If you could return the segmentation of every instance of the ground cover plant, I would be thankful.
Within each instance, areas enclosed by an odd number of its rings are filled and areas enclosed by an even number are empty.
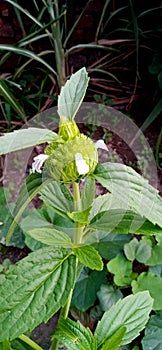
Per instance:
[[[162,201],[156,189],[145,179],[128,166],[113,162],[98,164],[98,148],[108,151],[102,139],[95,142],[80,132],[75,121],[75,117],[85,95],[89,80],[87,70],[83,68],[71,76],[62,89],[58,99],[59,129],[58,134],[48,129],[34,128],[22,129],[5,135],[0,138],[0,154],[5,154],[49,141],[44,153],[34,157],[32,171],[22,187],[13,213],[14,217],[5,238],[6,245],[8,246],[25,208],[38,193],[43,203],[42,207],[26,216],[22,221],[26,242],[33,252],[16,264],[10,267],[0,275],[0,348],[5,349],[43,349],[26,335],[42,322],[46,322],[60,309],[59,323],[51,335],[52,341],[51,350],[57,350],[60,342],[68,349],[112,350],[133,348],[132,342],[146,326],[146,333],[143,339],[143,349],[146,349],[155,325],[161,318],[161,314],[155,312],[162,309],[161,298],[158,291],[162,284],[161,273],[161,252],[162,216]],[[79,321],[76,322],[68,317],[70,305],[84,311],[93,305],[97,294],[101,309],[100,319],[92,330]],[[134,260],[151,266],[147,272],[142,272],[139,276],[132,270]],[[108,192],[95,198],[96,179]],[[93,298],[80,299],[79,294],[88,290]],[[113,278],[113,284],[108,283],[106,278],[109,273]],[[131,287],[126,295],[119,288]],[[148,324],[149,314],[153,309],[153,313]]]

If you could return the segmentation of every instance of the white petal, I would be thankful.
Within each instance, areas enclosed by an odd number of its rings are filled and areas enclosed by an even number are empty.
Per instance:
[[[0,222],[0,226],[3,225],[3,222]]]
[[[41,168],[44,162],[48,157],[48,155],[42,154],[37,155],[39,156],[34,157],[34,162],[32,164],[32,170],[34,174],[36,172],[41,173],[41,171],[42,173]]]
[[[76,165],[79,175],[82,175],[88,173],[89,169],[89,167],[86,162],[83,158],[81,153],[76,153],[75,155],[75,159]]]
[[[101,139],[102,140],[98,140],[95,144],[95,146],[98,150],[98,148],[108,151],[108,149],[104,141]]]

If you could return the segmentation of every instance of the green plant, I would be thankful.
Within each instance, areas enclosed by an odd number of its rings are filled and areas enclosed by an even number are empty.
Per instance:
[[[3,154],[48,141],[52,142],[47,146],[45,154],[35,157],[33,165],[33,173],[26,180],[20,191],[20,194],[13,213],[14,218],[6,237],[6,244],[8,244],[15,229],[27,204],[39,193],[47,209],[43,217],[37,212],[38,220],[26,221],[25,233],[33,239],[44,245],[23,259],[15,266],[11,266],[4,276],[3,282],[0,286],[0,306],[1,324],[0,341],[2,347],[14,348],[15,340],[19,345],[23,342],[24,347],[41,350],[40,346],[23,334],[34,329],[40,322],[45,322],[57,311],[61,308],[60,316],[58,324],[52,335],[52,341],[51,350],[57,350],[59,342],[63,343],[67,349],[115,350],[130,343],[145,326],[148,320],[153,301],[146,289],[139,291],[138,280],[133,286],[134,294],[119,300],[104,312],[93,333],[79,322],[71,321],[68,316],[71,300],[75,285],[83,267],[93,270],[102,271],[103,267],[102,257],[99,253],[102,248],[99,243],[107,243],[107,236],[119,233],[124,234],[133,233],[146,235],[150,237],[157,235],[161,238],[162,228],[162,222],[161,213],[162,201],[157,191],[141,176],[129,167],[119,163],[109,163],[97,164],[97,152],[95,144],[88,138],[80,132],[74,120],[75,115],[83,100],[88,83],[88,78],[85,67],[73,75],[62,88],[58,101],[58,112],[60,116],[59,132],[57,134],[47,129],[31,128],[19,130],[5,135],[0,138],[0,153]],[[95,179],[110,192],[95,199]],[[80,180],[87,177],[82,190],[80,188]],[[43,162],[45,162],[42,173]],[[98,142],[103,146],[103,142]]]

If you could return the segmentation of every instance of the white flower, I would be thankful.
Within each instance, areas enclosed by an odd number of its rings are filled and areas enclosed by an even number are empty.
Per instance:
[[[101,139],[102,140],[98,140],[95,144],[95,147],[98,149],[99,148],[107,151],[108,153],[108,149],[104,141]]]
[[[33,173],[37,172],[39,173],[43,172],[41,170],[41,168],[44,162],[49,156],[44,154],[39,154],[38,156],[34,157],[34,162],[32,164],[32,169]]]
[[[89,167],[86,162],[83,158],[81,153],[76,153],[75,156],[75,161],[78,173],[80,174],[78,175],[83,175],[89,172]]]
[[[81,153],[76,153],[75,156],[75,161],[78,173],[80,174],[78,175],[83,175],[88,173],[89,171],[89,166],[83,158]],[[50,156],[43,154],[39,154],[38,156],[34,157],[34,161],[32,164],[32,169],[33,173],[37,172],[39,173],[43,172],[41,170],[41,166],[42,168],[44,161]],[[108,151],[108,149],[106,145],[103,140],[98,140],[95,144],[96,149],[100,148],[101,149]]]
[[[0,226],[3,225],[3,222],[0,222]]]

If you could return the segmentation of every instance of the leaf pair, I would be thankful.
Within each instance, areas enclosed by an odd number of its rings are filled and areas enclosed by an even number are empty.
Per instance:
[[[104,314],[102,318],[98,323],[94,335],[91,333],[90,329],[83,327],[80,322],[74,322],[68,319],[61,319],[54,333],[54,337],[55,337],[69,349],[76,350],[98,350],[96,349],[105,350],[117,350],[120,345],[124,345],[129,343],[138,336],[140,332],[144,327],[149,318],[149,314],[151,310],[152,306],[152,299],[147,291],[143,292],[140,292],[134,295],[131,295],[119,301],[108,310]]]

